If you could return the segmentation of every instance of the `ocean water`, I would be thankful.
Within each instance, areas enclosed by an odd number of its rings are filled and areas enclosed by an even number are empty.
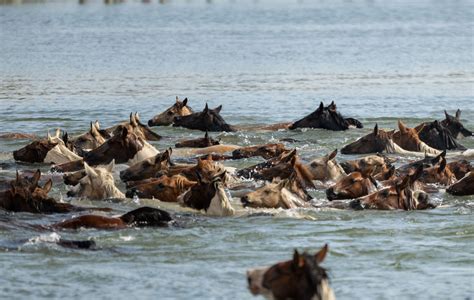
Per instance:
[[[143,3],[130,1],[109,5],[99,1],[87,1],[83,4],[72,1],[0,1],[0,49],[0,132],[25,132],[45,136],[47,131],[59,127],[73,134],[87,130],[89,122],[98,119],[105,128],[126,119],[131,112],[139,112],[143,122],[170,106],[176,96],[187,97],[194,110],[201,110],[207,101],[211,107],[223,105],[222,115],[231,125],[267,124],[296,120],[315,110],[321,100],[327,103],[334,100],[342,114],[360,119],[366,128],[340,132],[309,130],[268,132],[246,131],[216,134],[227,144],[251,145],[291,137],[300,141],[286,146],[297,148],[305,162],[325,154],[369,132],[377,122],[382,128],[395,128],[399,118],[412,127],[426,120],[443,119],[445,110],[453,114],[457,108],[462,109],[462,121],[468,129],[474,130],[474,60],[473,55],[474,1],[327,1],[272,1],[268,0],[216,1],[192,0]],[[183,225],[179,228],[109,231],[87,230],[53,233],[36,230],[31,224],[49,224],[72,216],[68,215],[41,216],[0,212],[0,299],[47,298],[154,299],[253,299],[246,286],[245,269],[290,259],[294,248],[315,252],[327,242],[331,250],[324,264],[331,277],[331,283],[338,299],[474,299],[474,197],[452,197],[443,190],[431,196],[441,205],[434,210],[407,212],[355,211],[312,209],[274,212],[275,216],[252,216],[233,198],[237,216],[228,218],[214,218],[150,199],[140,199],[139,205],[130,200],[121,203],[72,200],[76,204],[110,206],[118,214],[141,205],[153,205],[174,212]],[[40,169],[55,180],[52,196],[68,201],[59,174],[48,174],[48,165],[15,164],[11,153],[28,142],[0,140],[0,177],[13,178],[15,171]],[[166,138],[153,144],[160,149],[172,146],[178,139],[201,136],[201,132],[169,127],[156,127],[155,131]],[[97,251],[65,250],[53,244],[58,234],[65,238],[96,240]],[[257,163],[259,159],[225,162],[228,166],[242,167]],[[474,148],[474,138],[460,140],[467,148]],[[317,200],[325,199],[324,190],[311,191]],[[355,157],[339,155],[341,161]],[[414,158],[403,157],[399,164]]]

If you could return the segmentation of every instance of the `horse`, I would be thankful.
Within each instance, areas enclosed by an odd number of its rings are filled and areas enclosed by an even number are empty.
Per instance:
[[[399,131],[394,133],[392,137],[393,141],[398,145],[405,150],[416,152],[422,152],[426,154],[430,154],[437,155],[441,153],[441,151],[435,149],[429,146],[422,141],[420,139],[418,135],[419,131],[415,129],[407,127],[401,120],[398,120]]]
[[[368,209],[385,210],[393,210],[397,209],[402,210],[421,210],[435,208],[435,204],[431,202],[427,193],[421,190],[415,190],[414,185],[416,180],[418,180],[422,174],[423,167],[419,167],[413,174],[405,176],[401,182],[379,190],[368,195],[351,201],[350,203],[350,207],[356,210]]]
[[[426,183],[440,184],[446,186],[448,186],[456,182],[456,178],[447,165],[446,159],[442,156],[441,159],[436,165],[423,169],[423,173],[419,179],[421,182]]]
[[[141,207],[117,217],[110,217],[98,215],[84,215],[80,216],[54,224],[50,227],[57,229],[72,229],[76,230],[80,228],[109,229],[123,229],[129,227],[165,227],[174,221],[172,217],[168,212],[157,208],[147,207]]]
[[[113,159],[117,163],[124,163],[132,165],[145,159],[154,156],[160,152],[156,149],[143,138],[134,133],[129,126],[120,126],[120,132],[116,134],[99,147],[84,154],[84,161],[90,165],[109,164]]]
[[[154,177],[158,177],[158,173],[163,170],[167,169],[171,164],[171,159],[172,149],[170,148],[165,151],[154,156],[145,159],[132,165],[126,169],[120,172],[120,177],[122,181],[136,181]]]
[[[60,136],[60,130],[58,129],[55,135],[51,136],[48,131],[47,139],[36,140],[22,148],[13,152],[13,156],[16,161],[31,163],[48,163],[61,164],[81,159],[82,158],[67,148]]]
[[[339,180],[336,183],[326,190],[326,196],[329,201],[336,200],[351,199],[355,199],[369,194],[376,191],[378,185],[374,178],[371,175],[371,170],[364,172],[353,172],[343,177]]]
[[[181,101],[180,102],[178,96],[176,96],[176,102],[170,107],[163,112],[159,114],[154,116],[153,118],[148,121],[148,126],[152,127],[153,126],[165,126],[170,125],[174,122],[174,117],[181,116],[186,116],[192,114],[193,110],[188,105],[188,97]]]
[[[341,150],[341,154],[360,154],[383,153],[395,153],[402,154],[419,155],[415,152],[411,152],[403,149],[395,143],[392,139],[395,131],[386,131],[378,128],[378,124],[376,124],[372,132],[345,146]]]
[[[9,190],[1,192],[2,197],[0,197],[0,208],[8,211],[17,212],[25,212],[41,214],[66,213],[77,211],[92,210],[110,211],[106,208],[88,208],[75,206],[67,203],[60,203],[47,196],[52,187],[52,182],[50,178],[43,187],[38,186],[38,183],[41,177],[41,173],[38,169],[31,178],[21,178],[18,172],[15,180],[11,182],[11,185]]]
[[[375,155],[370,155],[354,160],[350,160],[339,163],[347,175],[353,172],[359,172],[366,173],[368,168],[372,171],[370,175],[379,180],[387,180],[393,175],[394,167],[392,164],[396,160],[391,159],[386,156],[379,153]]]
[[[241,202],[244,207],[261,208],[278,208],[289,209],[299,207],[309,207],[308,202],[311,198],[297,178],[296,171],[289,178],[281,180],[277,179],[254,191],[249,193],[241,198]]]
[[[296,299],[335,300],[335,296],[333,291],[329,284],[329,278],[326,269],[320,266],[327,254],[328,250],[327,244],[315,254],[311,255],[305,252],[301,254],[295,249],[292,260],[281,262],[269,267],[263,267],[251,269],[246,272],[249,291],[254,295],[261,295],[268,299]]]
[[[196,181],[190,181],[185,177],[181,175],[176,175],[169,177],[165,175],[161,177],[141,184],[136,185],[131,188],[127,189],[126,196],[128,198],[133,198],[135,195],[140,198],[154,198],[164,202],[177,202],[178,196],[185,192],[197,183]]]
[[[232,159],[237,159],[248,158],[252,157],[259,156],[265,159],[269,159],[280,155],[286,152],[290,152],[290,150],[286,149],[284,145],[280,143],[268,143],[270,144],[258,145],[254,146],[242,147],[237,149],[232,152]]]
[[[184,147],[191,148],[204,148],[217,145],[220,145],[220,139],[216,140],[211,137],[209,137],[208,132],[207,130],[204,137],[202,138],[193,139],[189,140],[184,140],[175,144],[176,149],[177,148],[186,148]]]
[[[458,143],[456,139],[447,128],[442,125],[438,120],[430,122],[424,122],[414,128],[418,133],[419,139],[431,147],[440,150],[467,150],[464,146]]]
[[[210,182],[206,182],[202,180],[199,172],[196,171],[197,183],[189,189],[189,190],[178,197],[178,202],[183,206],[192,208],[198,210],[204,210],[207,215],[218,216],[232,216],[235,212],[225,191],[223,182],[226,174],[225,171],[215,176],[214,176]]]
[[[67,192],[67,196],[85,198],[95,200],[100,200],[113,198],[116,199],[124,199],[125,195],[116,187],[112,173],[116,162],[113,159],[107,166],[92,168],[86,163],[84,163],[85,172],[86,176],[79,180],[79,184],[77,185],[71,190]]]
[[[458,161],[454,161],[447,164],[448,167],[455,176],[457,180],[459,180],[465,176],[465,175],[471,171],[474,171],[474,168],[472,167],[470,162],[466,160],[456,160]]]
[[[462,178],[456,182],[450,185],[446,190],[449,194],[455,195],[457,196],[474,195],[474,171],[471,171],[468,173]]]
[[[105,130],[101,130],[99,122],[95,121],[90,123],[90,127],[89,131],[85,133],[75,137],[70,138],[66,132],[63,136],[63,140],[66,145],[70,144],[71,150],[78,154],[82,156],[85,151],[89,151],[97,148],[101,145],[108,139],[112,136]]]
[[[195,129],[203,131],[220,131],[233,132],[237,130],[234,127],[226,123],[220,114],[219,114],[223,106],[221,105],[213,109],[209,109],[207,102],[204,109],[202,112],[193,113],[189,115],[185,116],[178,116],[174,117],[173,122],[173,126],[178,127],[182,127],[190,129]]]
[[[461,122],[460,118],[461,116],[461,111],[458,109],[456,112],[455,116],[450,115],[445,111],[444,110],[445,115],[445,119],[441,121],[441,124],[448,129],[452,136],[459,139],[460,138],[473,136],[473,132],[465,128]]]
[[[306,165],[308,169],[312,175],[312,180],[316,180],[325,181],[331,180],[336,181],[346,175],[344,170],[335,159],[338,151],[336,148],[334,151],[320,158],[313,159],[308,165]]]
[[[145,140],[150,141],[157,141],[161,140],[161,136],[154,132],[146,125],[140,122],[140,118],[138,113],[130,113],[129,122],[123,122],[120,124],[106,129],[106,131],[112,134],[112,135],[116,135],[121,133],[121,127],[125,126],[129,128],[129,130],[135,133],[139,137]]]
[[[358,128],[363,128],[362,123],[355,119],[351,118],[344,118],[337,110],[336,103],[335,105],[334,100],[331,104],[326,107],[325,108],[323,102],[321,102],[318,108],[313,112],[307,116],[297,121],[290,125],[289,129],[292,130],[299,128],[319,128],[336,131],[343,131],[348,129],[354,126]]]

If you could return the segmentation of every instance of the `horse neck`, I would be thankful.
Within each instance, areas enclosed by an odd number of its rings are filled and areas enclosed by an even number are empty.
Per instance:
[[[143,140],[143,148],[136,153],[134,157],[127,162],[128,165],[132,165],[139,162],[143,161],[143,160],[156,155],[159,154],[159,151],[149,143],[147,141]]]
[[[211,200],[209,207],[206,211],[208,215],[224,216],[228,216],[233,215],[235,211],[234,210],[231,205],[228,199],[223,187],[219,185],[214,196]]]
[[[45,157],[43,161],[43,162],[48,163],[62,164],[81,159],[81,157],[80,157],[68,149],[68,148],[61,144],[58,144],[49,151],[48,152]]]
[[[334,180],[336,181],[340,179],[344,176],[347,175],[343,169],[338,163],[334,161],[330,161],[329,163],[328,161],[328,179],[330,180]]]
[[[438,155],[442,152],[440,151],[435,149],[429,146],[425,143],[422,141],[420,141],[419,147],[419,151],[423,153],[425,153],[435,155],[437,156]]]

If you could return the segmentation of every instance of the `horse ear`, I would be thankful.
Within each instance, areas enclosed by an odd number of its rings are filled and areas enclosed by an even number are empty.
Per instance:
[[[62,137],[63,142],[66,144],[68,143],[68,134],[69,133],[65,132]]]
[[[180,104],[179,103],[179,99],[177,95],[176,97],[176,103]]]
[[[197,160],[197,165],[198,169],[202,169],[203,165],[203,162],[201,158],[199,156]]]
[[[86,162],[84,162],[84,166],[86,174],[87,175],[91,177],[97,177],[97,174],[94,169],[89,166]]]
[[[187,105],[188,99],[189,98],[185,98],[182,103],[182,105],[183,107]]]
[[[208,131],[206,130],[204,138],[207,139],[209,138],[208,133]]]
[[[296,268],[300,268],[304,266],[304,258],[300,256],[300,255],[296,249],[294,250],[293,261],[293,267]]]
[[[323,110],[324,109],[324,105],[322,101],[321,100],[318,110]]]
[[[99,130],[100,130],[100,124],[98,120],[96,120],[94,124],[96,129]]]
[[[59,139],[60,138],[61,130],[58,128],[57,127],[55,134],[55,138]]]
[[[461,115],[461,111],[459,108],[456,112],[455,116],[458,121],[460,120]]]
[[[438,173],[440,173],[444,171],[446,167],[446,159],[443,158],[438,169]]]
[[[41,172],[38,168],[37,170],[34,174],[32,180],[33,184],[31,184],[35,187],[37,186],[39,179],[40,181],[41,176]]]
[[[52,182],[51,177],[45,184],[42,189],[43,189],[43,190],[46,194],[49,193],[52,188]]]
[[[376,123],[374,129],[373,133],[374,133],[375,136],[377,136],[379,132],[378,127],[378,123]]]
[[[222,105],[220,105],[214,109],[213,110],[214,112],[219,113],[220,113],[220,112],[222,109]]]
[[[298,156],[293,156],[291,159],[290,163],[293,168],[294,168],[296,163],[297,157]]]
[[[20,177],[19,171],[17,169],[16,171],[16,182],[18,183],[19,182],[21,178]]]
[[[415,171],[411,176],[410,174],[410,179],[412,183],[419,179],[423,173],[423,165],[419,165]]]
[[[325,257],[326,257],[328,250],[328,244],[325,244],[315,255],[316,262],[319,264],[324,261]]]
[[[195,173],[197,180],[198,184],[202,184],[202,179],[201,174],[197,171],[195,171]]]
[[[140,117],[138,112],[135,112],[134,116],[135,118],[135,120],[138,124],[140,121]]]
[[[106,170],[111,173],[113,172],[115,165],[115,159],[114,159],[107,165]]]
[[[424,123],[418,128],[420,129],[416,130],[417,134],[419,135],[421,133],[425,126],[425,123]]]
[[[48,142],[52,142],[52,138],[50,134],[49,129],[47,133],[47,138]]]
[[[401,120],[398,120],[398,126],[400,131],[407,131],[407,127],[405,126]]]
[[[330,153],[328,157],[328,161],[331,160],[333,160],[336,156],[338,152],[338,149],[335,149],[334,151]]]
[[[100,135],[98,131],[98,126],[97,128],[95,124],[91,122],[91,128],[90,133],[95,137],[99,135]]]
[[[208,104],[207,101],[204,109],[203,112],[206,113],[208,112],[209,108],[208,109]]]

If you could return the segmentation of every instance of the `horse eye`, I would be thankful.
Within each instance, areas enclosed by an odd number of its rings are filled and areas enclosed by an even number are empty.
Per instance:
[[[169,115],[173,115],[173,112],[172,111],[168,111],[167,114]]]

